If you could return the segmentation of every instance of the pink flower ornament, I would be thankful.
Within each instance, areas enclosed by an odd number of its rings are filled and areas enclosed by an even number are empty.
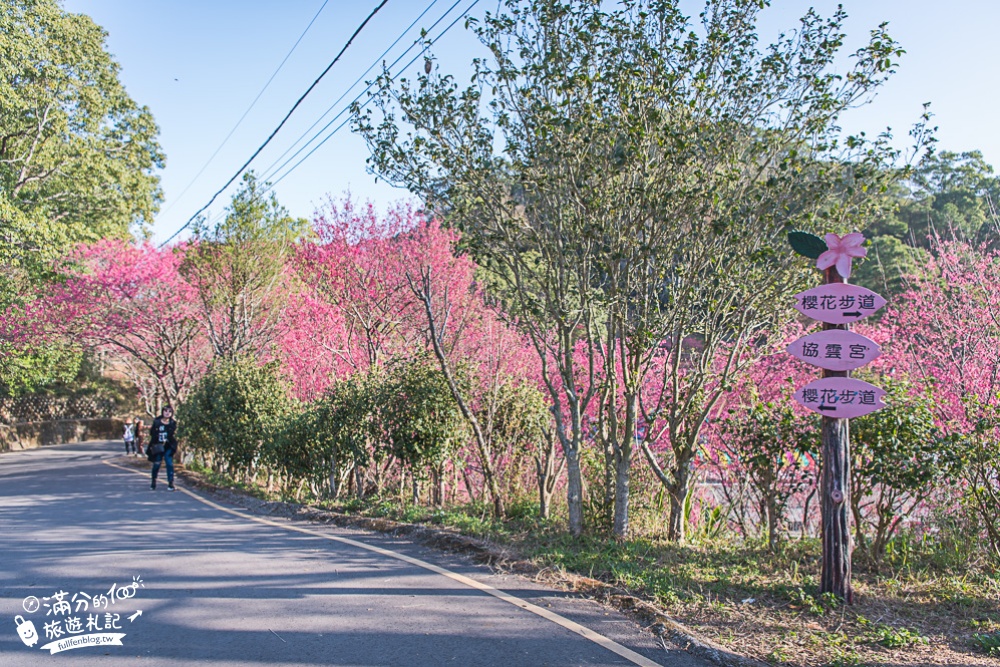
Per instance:
[[[849,279],[851,273],[852,257],[866,257],[867,249],[861,246],[866,238],[860,233],[848,233],[842,237],[832,233],[825,234],[825,239],[828,249],[817,257],[817,268],[824,270],[836,265],[837,272],[845,279]]]

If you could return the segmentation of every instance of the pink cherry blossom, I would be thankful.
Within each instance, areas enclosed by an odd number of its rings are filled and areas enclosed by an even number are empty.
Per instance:
[[[850,278],[852,258],[857,257],[863,257],[867,256],[867,250],[861,246],[865,239],[863,234],[855,232],[841,237],[833,233],[826,234],[825,239],[829,249],[821,254],[817,260],[817,268],[824,270],[836,265],[838,273],[845,279]]]
[[[103,352],[114,370],[131,378],[152,415],[158,400],[178,404],[207,370],[212,355],[197,311],[198,293],[180,272],[186,246],[180,245],[159,249],[148,243],[135,245],[123,240],[107,239],[75,249],[57,268],[62,279],[40,287],[38,293],[23,307],[0,316],[0,337],[16,344],[24,342],[71,340],[87,348]]]

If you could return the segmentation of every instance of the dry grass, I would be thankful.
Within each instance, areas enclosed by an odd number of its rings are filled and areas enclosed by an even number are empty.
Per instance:
[[[585,539],[575,544],[559,538],[534,544],[523,541],[519,548],[533,552],[536,562],[594,577],[655,602],[666,614],[707,639],[734,652],[774,664],[791,665],[1000,665],[1000,661],[975,644],[973,636],[1000,632],[1000,580],[994,572],[974,566],[961,574],[910,569],[889,574],[861,570],[854,577],[856,601],[851,607],[817,593],[818,545],[812,541],[795,543],[774,554],[747,544],[681,547],[653,540],[635,540],[613,545]]]

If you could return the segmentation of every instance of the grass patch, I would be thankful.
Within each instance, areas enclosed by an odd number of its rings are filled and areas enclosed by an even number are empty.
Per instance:
[[[928,638],[914,631],[904,627],[897,628],[881,623],[873,623],[862,616],[857,616],[857,622],[863,628],[869,628],[867,636],[870,641],[887,648],[898,648],[915,644],[929,644]]]

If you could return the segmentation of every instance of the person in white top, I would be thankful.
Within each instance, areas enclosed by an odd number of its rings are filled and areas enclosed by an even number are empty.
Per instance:
[[[135,435],[133,422],[132,418],[128,418],[125,422],[123,428],[123,438],[125,446],[125,452],[127,456],[129,453],[135,454],[136,450],[134,442]]]

